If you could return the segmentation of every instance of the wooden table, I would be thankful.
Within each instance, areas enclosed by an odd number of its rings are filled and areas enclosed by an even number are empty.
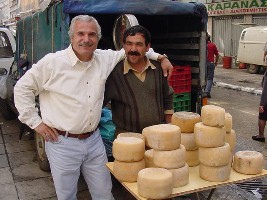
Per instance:
[[[230,179],[228,181],[220,182],[211,182],[204,180],[199,177],[199,168],[200,167],[197,166],[193,167],[189,167],[189,183],[186,185],[178,188],[174,188],[170,197],[174,197],[192,193],[216,188],[216,187],[228,185],[234,183],[243,182],[263,177],[267,175],[267,170],[262,170],[264,171],[260,174],[254,175],[248,175],[237,173],[235,170],[231,169]],[[121,182],[122,184],[136,199],[141,200],[146,200],[146,198],[141,197],[138,193],[137,184],[136,182],[132,183],[125,182]],[[111,173],[113,174],[113,162],[110,162],[106,164]]]

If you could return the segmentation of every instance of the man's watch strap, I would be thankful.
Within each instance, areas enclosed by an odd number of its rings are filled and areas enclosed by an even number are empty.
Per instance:
[[[159,63],[160,61],[161,63],[164,59],[168,59],[168,56],[165,54],[164,54],[162,55],[158,58]]]

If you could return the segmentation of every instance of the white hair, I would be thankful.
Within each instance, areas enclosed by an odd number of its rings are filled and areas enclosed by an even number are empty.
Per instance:
[[[93,22],[95,23],[97,28],[97,32],[98,40],[100,40],[102,36],[101,33],[101,28],[98,22],[94,17],[87,15],[79,15],[75,17],[71,20],[71,22],[68,33],[70,38],[72,38],[74,33],[74,26],[75,22],[79,20],[89,22]]]

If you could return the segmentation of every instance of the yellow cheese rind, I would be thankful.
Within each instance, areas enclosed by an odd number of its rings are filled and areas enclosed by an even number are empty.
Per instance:
[[[155,125],[147,127],[143,129],[142,133],[145,137],[146,146],[153,149],[158,150],[173,150],[179,148],[181,141],[181,132],[179,127],[175,125],[167,124],[158,124],[160,125]]]
[[[145,138],[142,134],[133,132],[125,132],[118,134],[117,138],[120,137],[134,137],[142,139],[145,141]]]
[[[199,149],[191,151],[186,151],[186,162],[190,167],[199,165],[200,161],[199,163],[198,153]]]
[[[167,151],[159,151],[154,149],[153,154],[153,158],[154,164],[158,167],[169,169],[179,168],[185,165],[185,153],[186,151],[183,145],[180,145],[180,148],[178,149]]]
[[[200,147],[216,147],[223,146],[225,143],[225,136],[226,132],[224,127],[213,127],[204,125],[201,121],[200,123],[195,124],[194,132],[195,134],[196,144]]]
[[[116,160],[114,161],[113,170],[114,176],[119,180],[125,182],[136,182],[137,180],[137,176],[139,171],[145,168],[145,163],[144,158],[143,160],[135,162],[121,162]]]
[[[230,145],[232,153],[234,151],[236,144],[236,134],[234,130],[232,129],[230,132],[226,132],[225,138],[225,142],[226,142]]]
[[[145,157],[144,155],[146,168],[152,167],[156,167],[155,163],[154,165],[153,156],[153,151],[155,150],[151,149],[145,151]]]
[[[263,155],[259,152],[255,151],[239,151],[234,154],[233,167],[233,169],[238,172],[244,174],[251,174],[249,175],[257,174],[261,173],[263,169],[264,161]]]
[[[221,127],[225,125],[225,109],[218,106],[212,105],[206,105],[202,107],[201,112],[201,118],[204,125],[208,126],[217,127]]]
[[[175,169],[169,169],[170,172],[172,172],[173,178],[173,182],[174,188],[180,187],[188,184],[189,180],[189,169],[188,164],[183,165],[185,166]]]
[[[225,125],[226,131],[227,133],[231,132],[232,128],[232,117],[230,113],[225,113]]]
[[[180,127],[182,133],[192,133],[194,130],[194,125],[199,122],[201,121],[201,116],[199,114],[192,112],[180,111],[182,112],[176,112],[173,114],[171,119],[171,123]]]
[[[145,198],[152,199],[163,199],[167,198],[172,194],[173,184],[173,180],[172,173],[166,169],[160,168],[146,168],[139,171],[137,181],[137,186],[139,195]]]
[[[198,149],[198,145],[196,143],[195,137],[195,133],[181,133],[181,144],[184,145],[185,149],[191,151]]]
[[[231,171],[231,164],[229,163],[228,165],[217,167],[206,166],[206,165],[200,163],[199,168],[199,174],[202,179],[213,182],[221,182],[229,180]]]
[[[112,149],[113,155],[114,158],[119,161],[126,162],[134,162],[142,160],[144,158],[145,148],[145,143],[142,139],[134,137],[119,137],[114,140]]]
[[[226,165],[230,163],[231,153],[231,149],[229,144],[227,143],[225,143],[225,145],[220,147],[208,148],[204,148],[200,147],[199,150],[199,162],[207,166],[222,166]]]

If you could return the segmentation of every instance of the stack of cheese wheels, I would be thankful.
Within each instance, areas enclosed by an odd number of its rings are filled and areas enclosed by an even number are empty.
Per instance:
[[[264,161],[263,155],[259,152],[255,151],[239,151],[235,153],[234,158],[233,165],[233,169],[238,172],[243,174],[247,174],[252,175],[261,173],[263,169]]]
[[[161,124],[147,127],[143,129],[142,133],[145,137],[146,145],[152,149],[146,151],[145,155],[151,155],[147,157],[154,162],[149,166],[153,167],[162,168],[169,170],[172,174],[173,179],[173,183],[172,187],[178,187],[183,186],[187,184],[189,180],[189,168],[185,161],[185,151],[186,153],[185,147],[181,143],[181,131],[179,127],[175,125],[169,124]]]
[[[234,152],[234,151],[236,144],[236,134],[234,130],[232,128],[232,117],[230,113],[225,113],[225,130],[226,128],[225,142],[229,144],[232,152]]]
[[[200,177],[205,180],[219,182],[228,180],[230,178],[231,166],[231,149],[229,144],[225,142],[225,137],[226,133],[225,126],[225,110],[220,107],[212,105],[207,105],[202,107],[201,114],[202,122],[195,124],[194,130],[196,138],[196,142],[199,147],[199,162],[200,160],[199,173]]]
[[[138,138],[137,133],[134,137],[122,135],[119,136],[114,140],[112,149],[113,155],[115,159],[114,163],[113,168],[114,175],[118,180],[126,182],[136,182],[137,180],[137,176],[139,171],[145,168],[145,162],[144,158],[145,148],[145,143],[144,139]]]
[[[176,112],[172,115],[171,122],[174,125],[176,125],[180,127],[181,131],[181,144],[185,146],[186,152],[186,162],[191,168],[191,166],[195,166],[199,164],[198,153],[198,147],[196,143],[195,138],[194,127],[196,123],[201,122],[201,117],[199,114],[191,112],[182,111],[180,112]]]

